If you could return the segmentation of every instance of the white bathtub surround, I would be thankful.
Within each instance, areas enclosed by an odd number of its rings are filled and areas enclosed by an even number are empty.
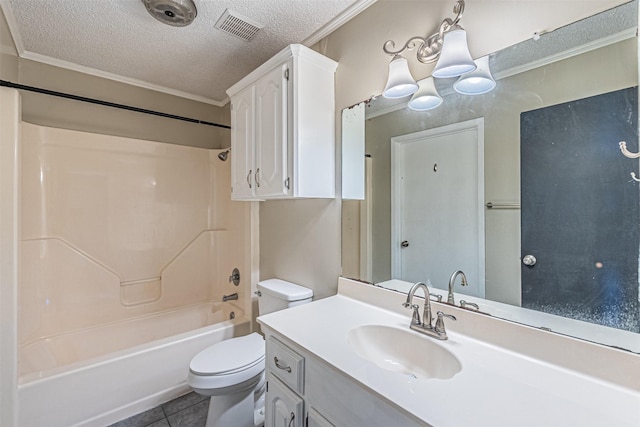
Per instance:
[[[439,427],[455,426],[498,427],[508,426],[529,427],[549,426],[578,427],[604,426],[633,427],[640,425],[640,382],[637,375],[640,370],[640,355],[604,347],[436,303],[432,307],[457,316],[457,322],[446,321],[449,340],[434,342],[450,351],[459,361],[463,369],[449,379],[416,379],[378,367],[373,363],[358,356],[348,342],[349,331],[363,325],[384,325],[409,332],[410,311],[401,306],[406,297],[402,294],[342,279],[338,295],[301,307],[260,317],[263,328],[284,337],[325,364],[330,371],[335,370],[411,417],[416,417],[428,425]],[[315,409],[329,417],[335,412],[315,400]],[[427,355],[423,363],[429,364]]]
[[[176,325],[147,329],[132,342],[125,337],[107,334],[111,325],[190,307],[203,303],[219,303],[225,294],[239,293],[240,299],[234,303],[249,313],[249,269],[244,252],[247,223],[244,217],[249,207],[230,203],[230,164],[217,159],[217,151],[46,127],[22,123],[21,151],[20,214],[22,225],[20,230],[19,341],[21,352],[20,377],[31,374],[46,375],[46,371],[90,357],[122,349],[123,341],[132,346],[194,329]],[[70,342],[72,336],[88,332],[101,342],[86,352],[82,342]],[[233,286],[227,279],[235,266],[240,269],[245,289]],[[67,341],[63,348],[54,348],[57,341]],[[93,354],[99,347],[105,350],[100,354]]]

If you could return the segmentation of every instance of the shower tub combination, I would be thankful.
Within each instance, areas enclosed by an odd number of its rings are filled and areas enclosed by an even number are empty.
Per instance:
[[[187,392],[186,378],[190,359],[200,350],[215,342],[250,332],[250,283],[243,276],[239,288],[228,280],[234,266],[247,273],[251,270],[247,254],[250,225],[250,204],[230,202],[230,165],[217,157],[220,150],[210,150],[37,126],[24,122],[20,123],[19,190],[19,261],[17,346],[19,374],[17,393],[18,424],[22,426],[87,426],[110,424]],[[224,295],[239,293],[239,299],[223,302]]]

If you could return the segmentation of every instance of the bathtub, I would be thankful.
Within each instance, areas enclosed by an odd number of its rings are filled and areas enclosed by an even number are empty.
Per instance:
[[[189,362],[194,355],[205,347],[228,338],[250,333],[250,321],[241,308],[230,302],[222,303],[205,303],[134,319],[45,339],[21,348],[21,360],[27,360],[30,372],[21,376],[18,388],[18,426],[33,427],[105,426],[154,407],[190,391],[186,381]],[[149,342],[131,347],[131,342],[140,342],[140,336],[149,337]],[[166,337],[159,338],[156,331],[161,331]],[[212,321],[217,322],[208,326],[202,326]],[[116,341],[107,338],[122,337]]]

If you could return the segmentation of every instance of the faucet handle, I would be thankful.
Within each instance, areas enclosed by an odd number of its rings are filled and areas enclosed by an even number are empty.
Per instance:
[[[479,310],[479,308],[478,304],[470,302],[468,302],[464,300],[460,300],[460,307],[462,308],[466,308],[469,306],[475,308],[475,310]]]
[[[411,308],[413,311],[412,316],[411,325],[422,325],[419,313],[419,305],[415,304],[411,304],[408,300],[401,305],[406,308]]]
[[[436,294],[430,293],[429,296],[432,301],[442,302],[443,296],[439,294]]]
[[[437,314],[437,318],[436,323],[434,328],[436,333],[440,334],[446,337],[446,331],[444,321],[444,317],[446,317],[450,319],[455,321],[457,320],[455,316],[448,314],[443,313],[442,311],[438,311]]]
[[[422,324],[419,313],[419,305],[415,304],[411,304],[410,306],[413,310],[412,317],[411,325],[420,325]]]

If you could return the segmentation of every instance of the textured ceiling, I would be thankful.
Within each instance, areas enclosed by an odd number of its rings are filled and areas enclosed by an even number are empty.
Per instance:
[[[159,22],[148,14],[141,0],[1,0],[15,42],[22,57],[104,76],[220,105],[226,100],[225,90],[287,45],[293,43],[309,42],[311,37],[341,14],[348,15],[372,0],[193,0],[199,10],[195,21],[187,27],[172,27]],[[247,42],[214,28],[215,23],[227,8],[264,25],[252,41]]]

